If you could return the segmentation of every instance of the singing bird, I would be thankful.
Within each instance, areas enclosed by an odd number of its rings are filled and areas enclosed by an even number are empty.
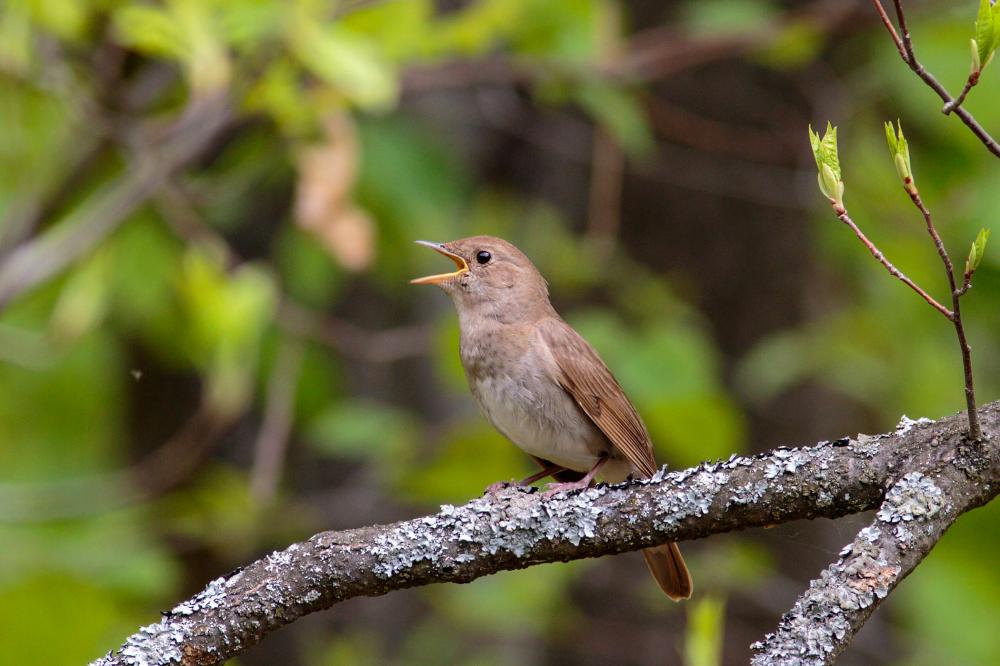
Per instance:
[[[607,482],[619,482],[631,475],[647,478],[657,470],[649,434],[639,414],[597,352],[561,318],[550,303],[547,282],[525,254],[508,242],[492,236],[477,236],[446,243],[418,242],[453,260],[456,271],[411,280],[413,284],[436,284],[453,299],[460,325],[460,356],[471,392],[487,419],[498,431],[533,458],[542,470],[520,482],[523,486],[550,475],[560,482],[549,486],[549,493],[588,487],[598,475]],[[651,572],[662,590],[674,601],[691,597],[692,580],[677,545],[672,543],[642,550]]]

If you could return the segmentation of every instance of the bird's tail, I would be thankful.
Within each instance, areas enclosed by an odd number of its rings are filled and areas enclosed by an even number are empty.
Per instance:
[[[670,543],[652,548],[643,549],[642,553],[650,571],[661,589],[674,601],[690,598],[692,594],[693,586],[691,577],[677,544]]]

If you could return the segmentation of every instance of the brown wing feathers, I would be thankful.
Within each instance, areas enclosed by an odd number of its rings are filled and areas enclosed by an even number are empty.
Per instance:
[[[647,478],[655,473],[656,465],[650,438],[643,422],[615,378],[590,345],[562,320],[553,318],[540,322],[539,329],[555,360],[559,371],[558,381],[609,440],[632,464],[640,475]],[[643,550],[643,555],[650,570],[661,589],[674,601],[690,598],[693,588],[691,578],[677,545],[670,543]]]
[[[642,421],[617,381],[590,345],[562,320],[549,319],[540,326],[543,338],[555,358],[559,371],[558,381],[611,442],[633,465],[641,476],[648,477],[655,473],[656,467],[650,438]]]

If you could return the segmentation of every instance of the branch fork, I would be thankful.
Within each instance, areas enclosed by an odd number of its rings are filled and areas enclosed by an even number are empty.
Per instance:
[[[1000,145],[978,122],[971,113],[961,106],[972,87],[978,82],[979,72],[975,71],[967,79],[965,87],[958,98],[953,98],[947,90],[917,59],[914,52],[911,38],[901,0],[894,0],[894,6],[897,19],[902,36],[897,31],[882,4],[881,0],[872,0],[873,5],[897,49],[903,62],[940,97],[944,104],[942,111],[946,116],[954,112],[987,149],[996,156],[1000,158]]]
[[[781,448],[752,457],[739,456],[677,472],[660,471],[651,479],[548,496],[513,487],[458,506],[445,505],[435,514],[393,524],[319,534],[210,582],[201,593],[171,609],[159,622],[139,629],[119,649],[93,662],[93,666],[209,665],[224,662],[296,619],[356,596],[376,596],[400,589],[442,582],[464,583],[499,571],[636,550],[661,543],[699,538],[733,530],[772,525],[804,518],[833,518],[878,508],[877,516],[803,594],[774,631],[754,646],[753,664],[831,664],[881,602],[919,562],[960,514],[990,501],[1000,490],[1000,402],[983,407],[983,425],[989,437],[975,444],[965,439],[961,414],[935,421],[903,419],[895,432],[877,436],[860,435],[802,448]]]

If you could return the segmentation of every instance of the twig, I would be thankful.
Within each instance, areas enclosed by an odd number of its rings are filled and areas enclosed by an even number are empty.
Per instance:
[[[908,286],[929,304],[949,320],[953,319],[953,312],[937,301],[892,264],[876,246],[871,242],[850,217],[844,208],[838,210],[834,207],[838,218],[854,232],[857,237],[877,260],[886,268],[888,272]]]
[[[967,110],[957,104],[945,87],[918,61],[914,53],[911,37],[906,22],[905,13],[900,0],[894,0],[895,9],[902,37],[896,32],[883,7],[880,0],[872,0],[873,4],[877,10],[899,51],[901,58],[915,74],[924,81],[926,85],[936,92],[945,104],[942,110],[946,115],[953,111],[993,155],[1000,157],[1000,145],[975,119]]]
[[[441,582],[466,582],[503,570],[630,551],[665,542],[700,538],[736,529],[776,524],[802,518],[837,517],[882,506],[878,519],[886,525],[869,545],[896,549],[900,570],[867,579],[853,557],[843,565],[844,585],[832,599],[850,619],[851,631],[840,640],[840,650],[872,611],[875,591],[887,591],[908,572],[959,514],[994,498],[1000,488],[1000,402],[983,408],[983,424],[992,437],[974,444],[964,438],[963,414],[920,426],[906,421],[893,433],[877,437],[862,436],[800,449],[780,449],[750,458],[733,456],[730,460],[614,486],[605,486],[549,497],[512,488],[457,506],[445,505],[438,514],[393,524],[322,533],[212,581],[202,592],[166,613],[161,621],[138,630],[120,649],[94,662],[95,666],[135,664],[216,664],[236,655],[279,628],[303,616],[356,596],[378,596],[394,590]],[[785,624],[781,646],[797,645],[804,656],[813,641],[812,624]],[[859,553],[869,553],[868,546],[859,543]],[[759,663],[789,663],[776,659]],[[851,587],[860,579],[864,588]]]
[[[956,284],[953,263],[934,225],[931,214],[924,204],[915,186],[907,190],[912,201],[924,218],[927,230],[933,241],[944,266],[952,298],[952,316],[948,318],[954,325],[962,354],[965,386],[965,391],[969,421],[969,436],[975,441],[982,435],[977,413],[971,357],[971,349],[966,336],[960,308],[960,299],[971,286],[971,274],[966,275],[961,289]]]
[[[980,71],[973,71],[968,77],[966,83],[958,97],[950,102],[947,103],[943,106],[942,111],[946,116],[963,103],[966,97],[971,90],[978,82],[980,75]]]
[[[107,147],[107,141],[102,139],[88,138],[81,138],[82,146],[76,148],[76,153],[69,158],[70,164],[57,184],[32,193],[13,205],[11,210],[0,225],[0,257],[4,256],[20,243],[31,235],[40,223],[63,207],[93,168],[95,163]]]
[[[207,243],[223,254],[222,258],[226,266],[232,268],[243,261],[225,238],[206,223],[196,208],[188,191],[174,176],[165,180],[155,194],[153,201],[162,218],[178,238],[190,244]]]
[[[901,57],[905,63],[908,59],[903,43],[890,19],[880,1],[881,0],[871,0],[884,25],[888,31]]]
[[[166,178],[196,156],[214,139],[230,117],[229,105],[224,93],[194,99],[164,138],[161,149],[149,155],[115,182],[101,189],[85,206],[44,236],[16,248],[0,266],[0,311],[18,296],[61,271],[77,259],[87,254],[123,223],[134,210],[149,198]]]
[[[963,277],[963,282],[962,286],[958,289],[957,294],[960,296],[962,296],[970,290],[972,286],[971,282],[972,274],[970,273],[965,273]]]
[[[900,0],[894,0],[894,4],[902,36],[902,42],[907,60],[909,64],[913,65],[917,63],[913,50],[911,36],[905,19],[905,15]]]
[[[250,476],[250,493],[258,502],[267,503],[274,497],[284,463],[292,421],[296,387],[302,363],[304,344],[299,340],[282,336],[268,385],[264,420],[254,446],[255,454]]]
[[[594,126],[588,209],[588,221],[587,238],[598,246],[605,254],[614,248],[621,220],[621,202],[625,163],[624,151],[604,129]]]

